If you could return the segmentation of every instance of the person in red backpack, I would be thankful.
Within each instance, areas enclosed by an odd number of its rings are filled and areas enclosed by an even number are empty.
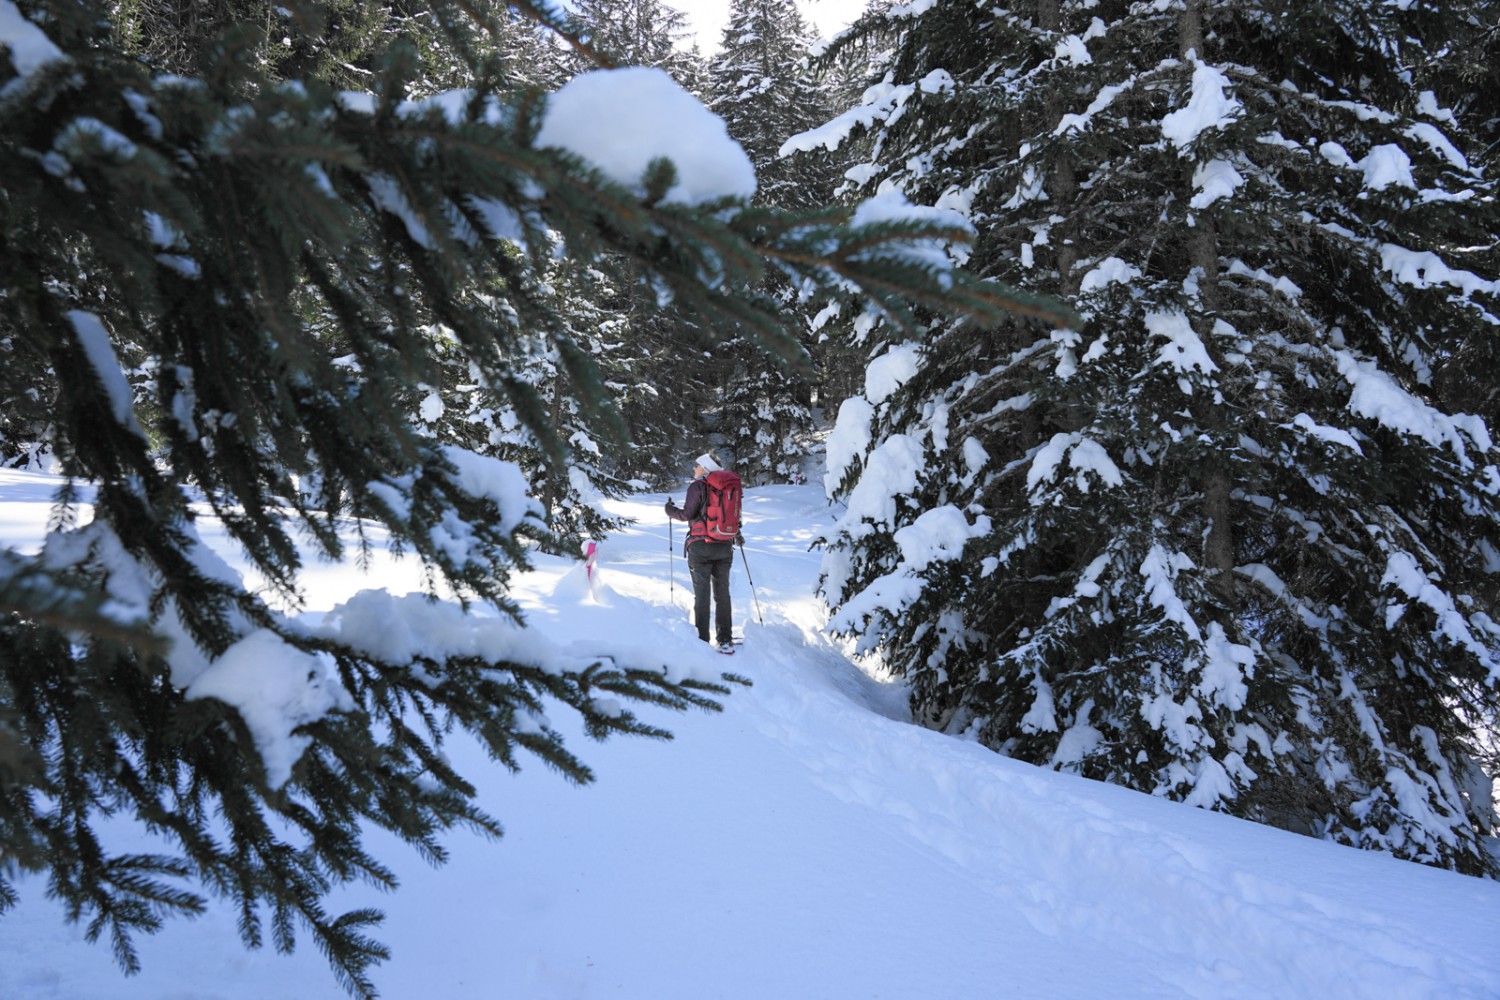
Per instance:
[[[730,596],[730,573],[733,557],[733,547],[739,536],[740,480],[735,474],[724,469],[712,451],[696,458],[692,481],[687,490],[684,506],[679,507],[669,498],[664,509],[670,518],[688,523],[690,527],[684,546],[694,591],[694,621],[701,640],[714,644],[720,652],[732,653],[732,608]],[[710,634],[710,596],[714,606],[714,635]]]

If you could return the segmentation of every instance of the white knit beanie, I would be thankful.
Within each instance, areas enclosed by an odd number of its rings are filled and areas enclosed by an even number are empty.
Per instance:
[[[709,453],[705,453],[696,459],[696,463],[707,471],[712,472],[721,471],[722,467]]]

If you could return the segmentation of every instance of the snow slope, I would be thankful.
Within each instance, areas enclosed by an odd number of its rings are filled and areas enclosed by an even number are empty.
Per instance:
[[[819,559],[806,546],[833,514],[816,487],[776,486],[747,491],[748,552],[765,623],[757,622],[742,565],[733,570],[737,616],[748,639],[733,661],[704,650],[689,625],[686,565],[669,547],[661,495],[615,504],[639,523],[601,544],[599,601],[589,597],[579,568],[545,557],[521,584],[532,625],[561,643],[641,645],[707,669],[731,668],[754,679],[717,713],[647,715],[676,732],[675,741],[572,741],[599,780],[581,790],[535,764],[517,776],[495,770],[472,745],[450,748],[508,831],[499,844],[454,834],[450,864],[432,870],[401,844],[380,836],[376,853],[402,874],[403,887],[391,897],[350,890],[335,905],[380,905],[389,915],[380,935],[395,951],[375,977],[387,998],[720,1000],[900,998],[1194,998],[1275,1000],[1352,998],[1500,999],[1500,885],[1319,842],[1026,765],[909,724],[899,688],[864,675],[822,633],[813,587]],[[0,918],[0,999],[331,1000],[343,994],[309,940],[292,956],[242,950],[226,907],[141,941],[144,972],[126,980],[114,968],[107,945],[86,945],[38,880],[26,881],[20,906]],[[0,538],[15,545],[43,531],[52,480],[0,470]],[[346,567],[314,567],[310,607],[325,611],[369,585],[416,590],[415,567],[389,558],[376,563],[374,581]],[[202,534],[233,556],[210,525]]]

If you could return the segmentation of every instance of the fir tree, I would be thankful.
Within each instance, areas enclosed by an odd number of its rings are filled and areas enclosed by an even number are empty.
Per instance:
[[[757,169],[759,203],[789,209],[805,209],[828,203],[832,178],[826,158],[780,156],[785,141],[826,121],[829,104],[819,83],[812,77],[808,64],[811,33],[792,0],[733,0],[720,51],[709,61],[710,107],[723,118],[731,134],[745,149]]]
[[[547,338],[530,337],[518,329],[514,357],[515,377],[526,384],[545,409],[547,423],[567,449],[560,465],[511,407],[499,403],[450,336],[434,342],[446,362],[442,387],[424,387],[417,419],[434,437],[518,464],[545,510],[549,524],[572,545],[580,538],[601,538],[625,523],[605,513],[598,501],[625,493],[629,487],[614,471],[629,464],[615,457],[629,433],[620,418],[610,419],[602,434],[578,394],[560,354]],[[629,401],[632,387],[619,338],[622,322],[596,303],[609,301],[612,295],[609,277],[593,268],[580,268],[574,260],[547,259],[543,282],[534,291],[552,303],[564,326],[551,337],[565,337],[570,349],[588,357],[618,412]]]
[[[610,64],[620,66],[648,66],[666,70],[693,93],[702,93],[692,85],[699,74],[696,54],[681,47],[688,34],[686,14],[658,0],[580,0],[574,6],[574,16],[592,50],[602,55]],[[594,58],[579,51],[574,58],[574,69],[583,70],[594,68]]]
[[[896,8],[861,25],[899,39],[864,101],[808,141],[865,134],[872,159],[858,171],[868,186],[897,187],[919,202],[963,212],[980,231],[973,268],[1075,302],[1084,322],[1053,334],[1017,321],[987,333],[957,322],[918,347],[894,347],[872,365],[867,394],[844,407],[830,454],[850,510],[831,540],[824,584],[838,630],[857,635],[909,679],[918,718],[1021,759],[1464,872],[1494,871],[1480,841],[1496,822],[1475,758],[1500,705],[1494,582],[1500,464],[1487,424],[1493,393],[1458,374],[1492,369],[1500,292],[1494,278],[1495,190],[1480,168],[1484,134],[1429,89],[1448,70],[1454,24],[1493,25],[1492,3],[1424,8],[1344,2],[940,2]]]
[[[928,261],[924,245],[963,234],[919,219],[859,219],[840,212],[777,214],[728,196],[697,204],[662,203],[677,173],[663,158],[628,186],[563,149],[536,147],[546,102],[531,90],[512,91],[478,52],[472,90],[408,99],[428,68],[404,42],[377,60],[369,94],[346,93],[322,80],[268,77],[264,35],[243,21],[228,24],[190,76],[124,50],[99,3],[0,1],[0,396],[45,425],[66,481],[41,553],[0,552],[0,908],[13,904],[17,872],[44,873],[69,915],[108,937],[127,970],[137,963],[130,937],[204,905],[196,887],[230,899],[246,944],[292,949],[298,929],[309,931],[351,992],[371,996],[377,912],[328,913],[325,894],[356,877],[391,886],[394,876],[364,845],[365,830],[387,829],[438,861],[444,832],[458,825],[499,834],[440,747],[458,729],[477,737],[508,768],[530,752],[580,782],[590,773],[541,719],[550,702],[579,712],[588,734],[667,735],[633,713],[606,710],[600,700],[711,707],[725,684],[670,680],[651,658],[572,662],[374,639],[370,626],[399,615],[429,615],[436,635],[522,627],[506,589],[531,544],[554,541],[517,467],[434,437],[428,397],[460,372],[513,417],[552,469],[568,465],[567,428],[550,422],[552,395],[526,367],[540,357],[565,377],[589,429],[617,427],[596,360],[546,287],[556,241],[618,288],[643,279],[711,331],[738,328],[773,355],[796,356],[796,336],[759,288],[767,266],[913,328],[913,303],[994,318],[1023,300]],[[367,594],[310,628],[276,609],[300,604],[301,541],[319,556],[344,556],[347,516],[380,525],[466,606]],[[211,508],[266,584],[253,590],[197,538],[194,505]],[[167,842],[162,855],[120,854],[95,822],[104,814],[133,820]],[[255,716],[249,701],[278,678],[298,710]],[[208,683],[240,669],[258,678],[246,695]],[[560,31],[551,10],[521,1],[515,9]],[[438,22],[458,24],[477,10],[444,4]],[[291,23],[316,23],[315,11],[292,3]]]
[[[758,171],[757,202],[783,209],[802,209],[826,203],[831,198],[833,174],[829,155],[780,156],[786,140],[824,121],[828,105],[821,87],[807,69],[811,33],[792,0],[734,0],[720,50],[710,62],[711,108],[723,118],[730,133],[745,149]],[[812,375],[794,370],[765,368],[749,344],[732,340],[723,351],[717,406],[718,428],[742,475],[752,482],[784,479],[799,467],[812,429]],[[807,301],[796,289],[774,281],[766,290],[807,326],[818,304]]]
[[[609,322],[608,340],[619,345],[616,361],[630,370],[632,376],[618,383],[618,408],[628,430],[632,447],[604,463],[617,478],[664,484],[682,479],[684,454],[703,438],[716,393],[711,368],[705,366],[706,350],[718,337],[703,330],[701,320],[683,309],[643,272],[601,291],[593,306],[619,318]],[[705,94],[704,68],[696,50],[684,48],[687,32],[686,14],[658,0],[585,0],[577,5],[573,15],[592,48],[611,65],[655,67],[666,71],[692,94]],[[594,63],[585,53],[575,53],[570,65],[575,70],[588,70]],[[587,274],[578,274],[574,279],[587,285]]]

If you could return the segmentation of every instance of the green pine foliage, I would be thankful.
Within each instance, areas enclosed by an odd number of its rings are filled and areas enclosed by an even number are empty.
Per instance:
[[[688,33],[686,14],[659,0],[580,0],[572,6],[572,16],[582,38],[586,40],[591,51],[575,51],[571,65],[575,71],[593,69],[601,55],[609,66],[648,66],[664,69],[693,93],[702,93],[692,83],[701,73],[696,53],[682,49],[681,43]]]
[[[787,209],[807,209],[827,204],[833,175],[827,157],[783,157],[780,150],[789,138],[824,122],[831,106],[822,86],[812,75],[808,57],[813,35],[792,0],[733,0],[720,51],[710,60],[711,95],[708,106],[723,118],[732,136],[743,146],[758,170],[757,202]]]
[[[1495,872],[1481,841],[1496,825],[1478,758],[1493,739],[1500,697],[1500,630],[1495,626],[1500,456],[1491,437],[1494,391],[1476,375],[1493,369],[1500,296],[1495,276],[1496,190],[1481,167],[1494,124],[1454,53],[1493,43],[1494,4],[1397,5],[1263,0],[1175,4],[945,0],[868,17],[863,32],[897,39],[861,105],[828,127],[861,139],[869,160],[850,175],[906,191],[913,201],[963,212],[980,233],[970,265],[980,274],[1051,293],[1077,306],[1083,322],[1059,332],[1012,320],[988,332],[963,322],[943,326],[918,349],[895,347],[871,368],[873,390],[845,405],[832,447],[832,475],[850,508],[830,542],[824,583],[836,624],[908,677],[918,718],[1024,760],[1467,873]]]
[[[594,326],[611,348],[610,369],[621,375],[609,381],[631,445],[613,450],[602,458],[599,466],[615,479],[666,485],[682,479],[684,456],[704,437],[718,391],[711,349],[718,350],[719,335],[704,330],[703,320],[681,304],[646,271],[622,271],[622,280],[600,285],[595,276],[582,271],[571,278],[575,284],[594,287],[587,309],[603,310],[605,317]],[[592,53],[576,52],[568,64],[574,72],[593,69],[596,57],[613,66],[642,66],[663,69],[693,95],[705,94],[705,70],[695,50],[682,47],[687,33],[686,14],[658,0],[582,0],[572,14]]]
[[[832,196],[833,172],[829,155],[781,156],[786,140],[824,121],[829,105],[821,84],[812,77],[807,63],[812,34],[792,0],[733,0],[720,51],[710,60],[710,108],[723,118],[731,136],[745,149],[757,171],[757,203],[786,210],[802,210],[827,203]],[[768,369],[748,343],[734,339],[720,351],[715,430],[747,482],[784,481],[801,467],[813,426],[812,383],[816,377],[817,353],[811,344],[805,364]],[[799,295],[799,289],[774,281],[765,289],[808,329],[813,314],[823,304]]]
[[[619,344],[617,363],[621,376],[615,383],[620,391],[617,404],[633,445],[628,461],[617,464],[618,475],[673,490],[692,468],[688,458],[699,453],[707,422],[722,380],[720,330],[686,308],[659,285],[637,271],[628,283],[616,282],[616,293],[599,304],[615,316],[608,326],[612,342]]]
[[[562,705],[579,714],[589,735],[668,735],[635,713],[606,711],[601,700],[711,709],[733,678],[669,680],[661,663],[612,658],[569,663],[529,649],[506,587],[534,545],[558,544],[519,467],[477,451],[466,397],[507,416],[477,430],[507,427],[545,470],[570,468],[581,430],[603,439],[622,424],[609,399],[608,331],[583,329],[558,294],[556,247],[601,289],[655,288],[713,344],[718,331],[737,330],[770,355],[795,359],[801,347],[778,305],[761,292],[768,270],[916,333],[915,305],[997,319],[1013,307],[1048,308],[932,263],[922,246],[966,234],[919,220],[855,223],[841,210],[786,214],[728,199],[697,206],[661,204],[675,168],[658,160],[636,195],[569,152],[534,145],[546,100],[476,49],[453,45],[470,70],[471,90],[430,95],[431,63],[404,41],[375,58],[367,92],[352,93],[322,79],[273,76],[261,22],[227,21],[191,71],[128,50],[100,3],[23,0],[24,28],[0,57],[0,396],[22,404],[68,478],[41,553],[0,552],[0,908],[14,903],[17,876],[38,873],[91,937],[107,936],[126,970],[136,965],[131,936],[202,908],[205,891],[234,903],[245,943],[288,949],[309,933],[351,993],[373,997],[377,912],[329,913],[326,893],[353,878],[393,886],[391,870],[365,848],[365,831],[387,829],[436,862],[452,827],[500,833],[441,750],[450,733],[468,732],[512,769],[531,754],[578,782],[591,775],[541,715]],[[426,566],[434,587],[459,595],[465,606],[366,595],[310,628],[283,613],[300,605],[303,554],[348,556],[343,528],[375,524]],[[507,656],[372,643],[358,616],[439,615],[442,635],[483,626],[515,629]],[[269,736],[242,694],[194,686],[234,664],[292,686],[305,709]],[[263,583],[253,589],[200,541],[196,505],[213,510]],[[102,815],[132,820],[162,842],[160,854],[120,853],[98,827]],[[436,4],[435,23],[498,29],[469,4]],[[535,22],[563,32],[550,6],[512,5]],[[316,7],[287,4],[289,26],[320,23]],[[555,422],[559,397],[578,407]]]
[[[529,386],[545,409],[548,424],[565,446],[565,462],[558,464],[511,407],[496,406],[493,395],[449,337],[439,341],[448,362],[442,387],[418,387],[423,394],[416,417],[434,437],[518,464],[542,505],[549,523],[570,551],[581,538],[600,538],[627,523],[602,511],[601,499],[623,495],[631,486],[612,471],[625,464],[614,456],[633,454],[625,443],[630,435],[620,415],[630,398],[628,364],[617,339],[622,322],[597,303],[611,299],[609,277],[554,254],[535,292],[550,301],[566,324],[566,337],[555,331],[551,339],[531,336],[519,330],[513,360],[516,378]],[[604,413],[592,412],[575,395],[563,355],[582,355],[596,371],[615,408]]]
[[[1467,3],[1450,8],[1445,5],[1428,14],[1435,17],[1446,14],[1440,29],[1446,33],[1450,44],[1427,54],[1428,58],[1417,61],[1413,69],[1421,87],[1433,90],[1438,106],[1451,109],[1474,137],[1470,159],[1490,177],[1500,176],[1500,4],[1490,3]],[[1492,428],[1500,417],[1500,396],[1484,371],[1484,360],[1461,347],[1440,367],[1435,383],[1456,409],[1483,414]],[[1487,244],[1470,248],[1476,257],[1470,269],[1489,276],[1500,274],[1500,239],[1491,238]]]

